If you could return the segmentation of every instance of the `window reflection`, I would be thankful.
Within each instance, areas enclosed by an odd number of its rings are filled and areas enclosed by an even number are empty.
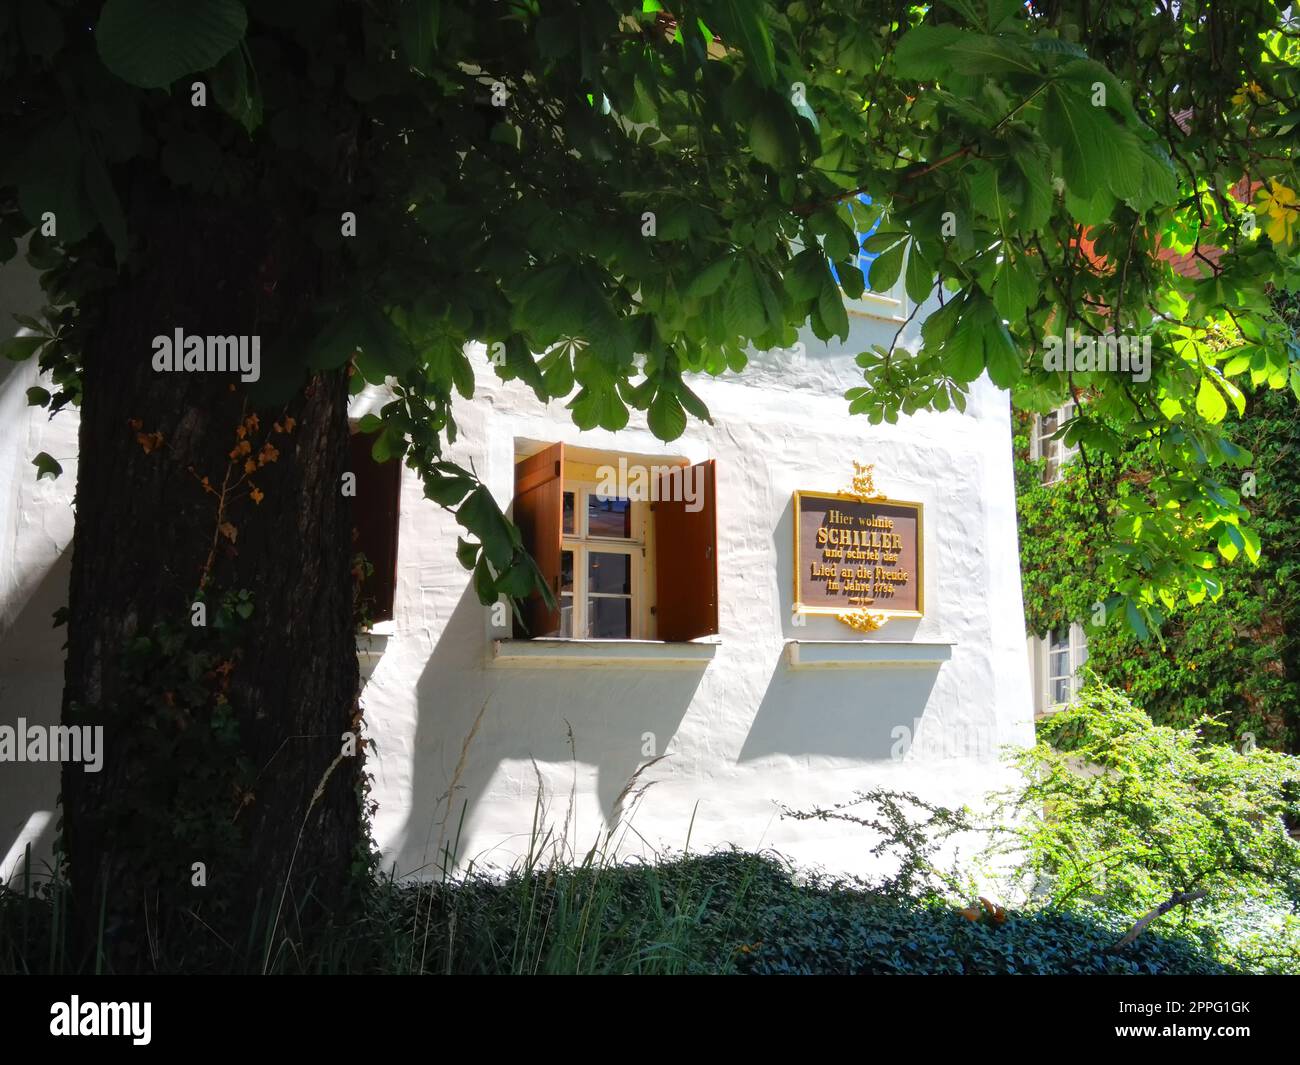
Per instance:
[[[611,598],[589,598],[588,603],[589,635],[593,638],[625,639],[631,637],[631,598]]]
[[[631,556],[625,553],[591,551],[589,555],[588,576],[588,592],[593,593],[631,595]]]
[[[631,537],[631,511],[630,502],[627,498],[619,497],[603,498],[591,492],[588,496],[588,535],[594,537],[610,537],[627,539]]]

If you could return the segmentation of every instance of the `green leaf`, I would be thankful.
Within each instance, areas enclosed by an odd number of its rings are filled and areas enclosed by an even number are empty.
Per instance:
[[[260,126],[262,119],[262,102],[260,96],[250,87],[247,64],[241,49],[236,47],[226,54],[212,71],[210,78],[214,98],[220,107],[243,126],[250,135]]]
[[[924,344],[928,346],[941,345],[951,336],[953,329],[961,318],[966,301],[955,297],[949,299],[937,310],[932,313],[922,322],[921,333]]]
[[[774,47],[764,16],[764,6],[748,0],[725,0],[719,11],[723,39],[740,48],[748,61],[749,67],[759,84],[766,86],[775,85],[777,76]]]
[[[991,318],[984,328],[984,351],[989,377],[998,388],[1010,389],[1023,374],[1023,365],[1020,351],[1015,341],[1003,323],[996,318]]]
[[[1213,381],[1206,377],[1202,377],[1198,390],[1196,402],[1197,412],[1210,423],[1216,424],[1222,420],[1227,412],[1227,402]]]
[[[831,278],[828,271],[826,281],[818,298],[817,311],[829,334],[837,336],[842,340],[847,340],[849,332],[849,322],[841,291]]]
[[[467,495],[474,486],[474,482],[470,478],[451,475],[441,476],[436,475],[425,478],[425,496],[443,507],[454,507]]]
[[[1236,558],[1239,552],[1239,548],[1237,544],[1229,534],[1228,530],[1234,527],[1228,526],[1220,535],[1217,542],[1217,546],[1220,553],[1227,561],[1231,562]],[[1240,539],[1240,532],[1236,538]]]
[[[735,259],[730,256],[725,256],[707,267],[687,286],[684,295],[689,299],[697,299],[706,297],[714,293],[729,277],[735,264]]]
[[[910,245],[906,260],[905,288],[909,298],[916,304],[923,303],[929,296],[934,288],[935,276],[933,269],[924,255],[918,242],[914,241]]]
[[[516,559],[505,572],[500,575],[496,582],[496,590],[517,599],[526,598],[533,589],[535,580],[535,565],[528,557],[524,556]]]
[[[1239,532],[1242,538],[1246,555],[1249,561],[1255,565],[1259,562],[1261,546],[1260,536],[1254,530],[1247,528],[1240,528]]]
[[[456,556],[462,567],[468,570],[474,568],[478,555],[480,545],[468,541],[458,536],[457,543]]]
[[[46,452],[39,452],[32,460],[32,464],[37,468],[37,481],[45,477],[56,478],[63,473],[62,465]]]
[[[948,44],[946,50],[953,69],[960,73],[970,75],[993,74],[1039,74],[1038,67],[1031,54],[1018,45],[1007,40],[986,35],[968,33]]]
[[[690,415],[704,422],[711,422],[711,416],[703,400],[683,382],[679,381],[677,392],[679,400]]]
[[[662,386],[657,392],[649,407],[647,418],[650,429],[660,440],[669,441],[677,439],[685,432],[687,421],[686,412],[676,395]]]
[[[984,349],[983,322],[976,320],[983,316],[977,308],[968,304],[968,308],[962,316],[952,334],[943,345],[941,352],[941,362],[944,372],[958,383],[966,383],[975,380],[984,368]]]
[[[485,557],[497,572],[503,572],[509,565],[515,552],[509,525],[486,486],[480,484],[473,490],[456,511],[457,521],[478,538],[483,547]]]
[[[1148,640],[1149,632],[1141,613],[1130,599],[1126,604],[1126,613],[1127,619],[1133,631],[1141,641]]]
[[[901,241],[890,249],[881,253],[871,262],[868,273],[868,281],[872,290],[878,293],[888,292],[897,281],[903,266],[906,242]]]
[[[247,18],[244,5],[236,0],[188,0],[183,5],[167,0],[106,0],[95,29],[98,52],[106,68],[129,84],[145,89],[166,87],[184,75],[211,68],[245,36]]]
[[[479,560],[474,570],[473,583],[477,597],[481,605],[488,606],[498,601],[498,595],[494,581],[487,563],[487,558],[485,554]]]
[[[737,260],[735,273],[725,293],[724,310],[724,322],[727,330],[735,336],[750,337],[766,332],[767,322],[762,293],[759,286],[759,280],[748,258],[742,257]]]
[[[912,28],[899,40],[893,55],[895,66],[899,75],[904,78],[920,80],[942,79],[952,68],[952,59],[946,48],[966,36],[966,32],[953,25],[920,25]]]
[[[856,265],[841,264],[838,268],[841,289],[849,299],[860,299],[865,291],[865,279],[863,273]]]
[[[49,404],[51,397],[49,391],[42,387],[38,386],[34,386],[26,389],[26,396],[28,405],[33,406],[39,406],[43,407]]]
[[[0,355],[11,361],[22,361],[32,356],[49,339],[43,336],[19,336],[0,343]]]
[[[789,169],[797,159],[799,150],[799,137],[785,102],[778,97],[769,97],[761,101],[751,120],[749,132],[749,141],[751,149],[758,160],[777,170]]]
[[[807,248],[797,254],[787,266],[784,276],[784,286],[788,294],[795,300],[813,299],[819,296],[828,272],[825,257],[818,248]]]
[[[432,55],[436,48],[436,41],[440,24],[441,0],[403,0],[398,16],[398,29],[404,53],[409,63],[418,70],[427,70]]]
[[[1018,211],[1019,220],[1025,230],[1032,231],[1040,230],[1047,222],[1052,212],[1054,194],[1046,161],[1035,151],[1025,150],[1016,153],[1013,158],[1015,165],[1024,177],[1025,189]]]
[[[1016,321],[1022,318],[1030,305],[1034,303],[1038,291],[1037,280],[1032,267],[1024,258],[1014,259],[1008,256],[999,265],[993,287],[992,298],[999,315],[1010,321]]]
[[[1127,166],[1140,168],[1141,162],[1136,156],[1136,142],[1129,133],[1127,141],[1122,129],[1103,107],[1094,107],[1084,90],[1055,82],[1049,88],[1039,127],[1044,139],[1061,153],[1064,177],[1070,190],[1082,200],[1091,200],[1098,189],[1111,186],[1115,169]]]

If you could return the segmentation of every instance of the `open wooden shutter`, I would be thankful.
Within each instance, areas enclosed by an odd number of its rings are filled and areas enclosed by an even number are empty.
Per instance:
[[[525,627],[522,631],[516,618],[516,637],[537,637],[557,634],[560,628],[559,591],[563,518],[563,444],[557,443],[533,456],[516,463],[513,519],[522,534],[523,546],[534,558],[556,600],[556,607],[549,608],[542,597],[536,592],[520,605]]]
[[[676,475],[691,479],[685,483],[699,486],[698,509],[691,511],[672,482],[673,474],[665,474],[658,487],[659,501],[653,504],[656,559],[656,617],[659,638],[666,641],[683,641],[718,633],[717,524],[715,460],[709,460]]]
[[[350,437],[350,469],[356,477],[356,495],[352,503],[353,539],[350,554],[364,553],[374,570],[360,585],[358,605],[363,616],[372,621],[392,620],[396,578],[401,462],[396,459],[381,463],[374,460],[371,451],[378,434],[353,433]]]

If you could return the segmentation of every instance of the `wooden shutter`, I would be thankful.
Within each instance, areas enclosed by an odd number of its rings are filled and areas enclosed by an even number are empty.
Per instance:
[[[513,519],[522,534],[524,548],[532,555],[556,600],[556,606],[551,609],[536,591],[520,605],[523,627],[515,619],[516,636],[529,638],[557,634],[560,628],[559,591],[563,519],[563,444],[557,443],[533,456],[516,463]]]
[[[683,641],[719,632],[718,613],[716,480],[715,460],[710,460],[682,471],[689,483],[700,487],[699,509],[690,512],[684,499],[671,499],[672,495],[685,494],[672,491],[670,475],[665,475],[659,486],[659,501],[653,504],[656,560],[656,617],[659,638],[666,641]]]
[[[396,459],[381,463],[374,460],[371,451],[378,434],[353,433],[350,438],[350,469],[356,477],[356,495],[352,502],[353,539],[351,557],[363,552],[374,570],[361,584],[358,602],[362,615],[372,621],[392,620],[396,578],[401,462]]]

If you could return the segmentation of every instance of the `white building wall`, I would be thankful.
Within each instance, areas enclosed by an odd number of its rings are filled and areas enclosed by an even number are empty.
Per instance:
[[[14,725],[22,717],[30,724],[57,725],[60,716],[65,628],[52,628],[53,613],[67,602],[74,514],[72,502],[76,473],[78,415],[72,410],[51,420],[45,411],[27,406],[26,390],[39,382],[35,361],[14,364],[0,358],[0,725]],[[59,766],[55,763],[0,763],[0,881],[20,867],[26,844],[32,845],[34,875],[42,871],[50,856],[57,818],[56,801],[59,790]],[[34,273],[12,264],[0,271],[0,335],[11,336],[17,329],[13,313],[31,314],[43,304]],[[43,450],[62,463],[65,472],[58,480],[38,479],[31,459]]]
[[[758,355],[742,375],[691,382],[714,416],[669,446],[655,440],[636,411],[626,431],[579,433],[558,401],[545,407],[522,385],[497,382],[479,350],[478,395],[457,405],[460,439],[449,457],[475,468],[504,506],[512,497],[515,438],[717,461],[720,631],[712,660],[688,665],[506,667],[493,663],[493,622],[455,559],[455,518],[425,499],[417,476],[403,470],[395,620],[373,641],[363,698],[378,811],[374,826],[386,870],[433,873],[443,848],[453,848],[462,863],[507,865],[527,849],[541,786],[550,819],[580,855],[615,823],[621,853],[713,847],[772,848],[802,863],[857,873],[869,864],[862,830],[827,822],[784,820],[780,809],[837,804],[874,785],[912,791],[934,802],[971,805],[1010,779],[999,760],[1001,746],[1032,741],[1032,703],[1020,591],[1007,397],[982,379],[973,389],[966,413],[923,413],[881,427],[848,415],[842,391],[861,382],[852,355],[874,343],[888,343],[898,325],[856,315],[849,343],[826,346],[808,337],[803,354]],[[63,459],[75,450],[75,412],[54,419],[19,409],[31,368],[24,365],[0,384],[0,723],[58,718],[63,630],[49,629],[49,613],[65,598],[75,463],[58,482],[36,482],[30,456],[43,449]],[[874,464],[878,490],[925,504],[925,617],[893,620],[866,638],[831,618],[811,616],[800,626],[791,615],[792,493],[797,489],[836,491],[849,486],[855,460]],[[951,643],[950,659],[928,665],[791,668],[787,643],[792,640]],[[58,767],[0,765],[0,854],[33,829],[33,816],[53,811]],[[635,782],[650,787],[635,802],[624,790],[651,757],[660,756]]]

